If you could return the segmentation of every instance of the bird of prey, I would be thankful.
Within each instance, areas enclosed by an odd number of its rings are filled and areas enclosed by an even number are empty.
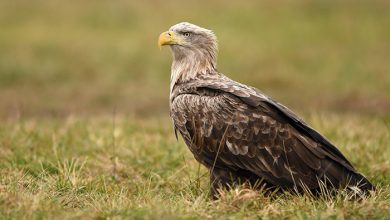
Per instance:
[[[217,39],[213,31],[198,26],[187,22],[182,22],[171,27],[168,31],[161,33],[158,40],[158,46],[169,45],[173,55],[170,84],[170,115],[172,119],[176,136],[178,131],[197,161],[204,165],[210,172],[211,193],[216,199],[221,189],[227,188],[239,183],[248,182],[253,185],[260,181],[265,187],[300,192],[319,192],[325,188],[334,190],[342,188],[352,189],[365,193],[375,188],[364,176],[357,172],[351,164],[335,146],[286,107],[254,88],[234,81],[217,70]]]

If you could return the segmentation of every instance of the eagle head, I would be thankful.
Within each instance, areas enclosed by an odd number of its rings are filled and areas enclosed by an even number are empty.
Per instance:
[[[165,45],[169,45],[173,53],[174,60],[188,59],[202,61],[207,61],[211,63],[215,67],[216,62],[217,50],[217,39],[213,31],[209,30],[187,22],[181,22],[169,28],[169,30],[160,34],[158,41],[158,46],[160,47]]]

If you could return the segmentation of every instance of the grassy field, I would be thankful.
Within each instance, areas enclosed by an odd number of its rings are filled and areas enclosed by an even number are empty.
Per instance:
[[[208,196],[208,173],[204,168],[199,166],[182,142],[177,142],[173,136],[168,120],[139,120],[131,118],[117,118],[113,121],[109,118],[94,118],[90,120],[73,118],[62,120],[28,120],[15,123],[7,123],[0,128],[0,135],[2,144],[0,174],[0,218],[54,218],[69,219],[77,217],[84,218],[105,218],[112,217],[153,218],[237,218],[246,217],[315,219],[326,218],[348,219],[353,218],[370,219],[374,218],[385,219],[389,217],[390,211],[390,172],[389,129],[383,121],[359,117],[340,117],[336,115],[314,115],[308,118],[315,127],[322,131],[339,146],[357,168],[378,186],[378,191],[371,197],[359,202],[349,200],[345,195],[341,194],[335,198],[314,199],[309,196],[297,196],[286,194],[273,198],[267,198],[256,192],[239,189],[226,194],[218,201],[211,201]]]
[[[343,219],[390,219],[390,29],[390,2],[385,0],[359,1],[249,1],[241,2],[216,0],[191,2],[175,1],[58,1],[30,0],[0,1],[0,219],[137,218],[141,219],[212,218],[320,219],[324,218]],[[158,34],[179,21],[188,21],[213,29],[217,34],[220,45],[219,70],[236,80],[257,87],[302,115],[306,121],[336,144],[358,170],[365,174],[379,189],[372,196],[361,201],[351,201],[342,193],[333,198],[314,199],[309,196],[296,196],[285,194],[273,198],[265,197],[259,192],[238,189],[225,193],[218,202],[208,199],[208,172],[196,162],[182,140],[176,141],[168,115],[168,90],[171,56],[169,50],[159,51],[156,44]]]

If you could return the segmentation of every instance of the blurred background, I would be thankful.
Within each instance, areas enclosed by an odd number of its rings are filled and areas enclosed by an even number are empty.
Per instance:
[[[92,1],[27,0],[2,0],[0,4],[0,119],[80,116],[87,117],[112,114],[114,110],[119,114],[141,117],[168,117],[168,101],[171,55],[168,48],[158,49],[157,38],[159,34],[178,22],[187,21],[214,30],[220,42],[219,70],[237,81],[254,86],[300,113],[323,112],[334,112],[370,115],[386,118],[390,118],[390,0],[345,1],[327,0],[313,1],[305,0],[283,1],[229,1],[223,0],[183,1],[179,0],[165,1],[96,0]]]

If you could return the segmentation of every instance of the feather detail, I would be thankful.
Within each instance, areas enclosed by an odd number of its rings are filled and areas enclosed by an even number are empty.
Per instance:
[[[174,125],[174,130],[179,132],[196,159],[210,170],[211,183],[213,192],[217,192],[216,187],[221,184],[229,185],[237,179],[245,179],[251,181],[264,180],[268,186],[301,190],[307,189],[314,190],[320,188],[318,180],[328,182],[330,187],[356,186],[365,191],[374,189],[373,185],[363,176],[359,174],[341,152],[323,136],[309,126],[293,112],[286,107],[268,97],[256,89],[234,81],[217,71],[216,67],[217,59],[217,41],[213,32],[195,25],[184,22],[171,27],[170,31],[179,34],[185,32],[193,32],[193,37],[180,40],[170,44],[173,54],[174,60],[172,64],[170,90],[170,112]]]
[[[182,135],[187,145],[194,154],[196,159],[207,167],[212,167],[215,158],[215,166],[222,167],[229,170],[242,170],[283,188],[289,188],[293,187],[315,189],[319,187],[318,180],[326,177],[332,186],[340,187],[352,176],[356,176],[357,172],[337,149],[301,120],[284,107],[276,108],[278,104],[256,90],[233,81],[227,78],[216,75],[207,78],[192,80],[186,83],[178,85],[172,92],[171,115],[175,125]],[[218,148],[223,149],[216,159]],[[369,183],[365,178],[360,180]],[[339,167],[334,169],[329,167]],[[236,173],[239,177],[241,173]]]

